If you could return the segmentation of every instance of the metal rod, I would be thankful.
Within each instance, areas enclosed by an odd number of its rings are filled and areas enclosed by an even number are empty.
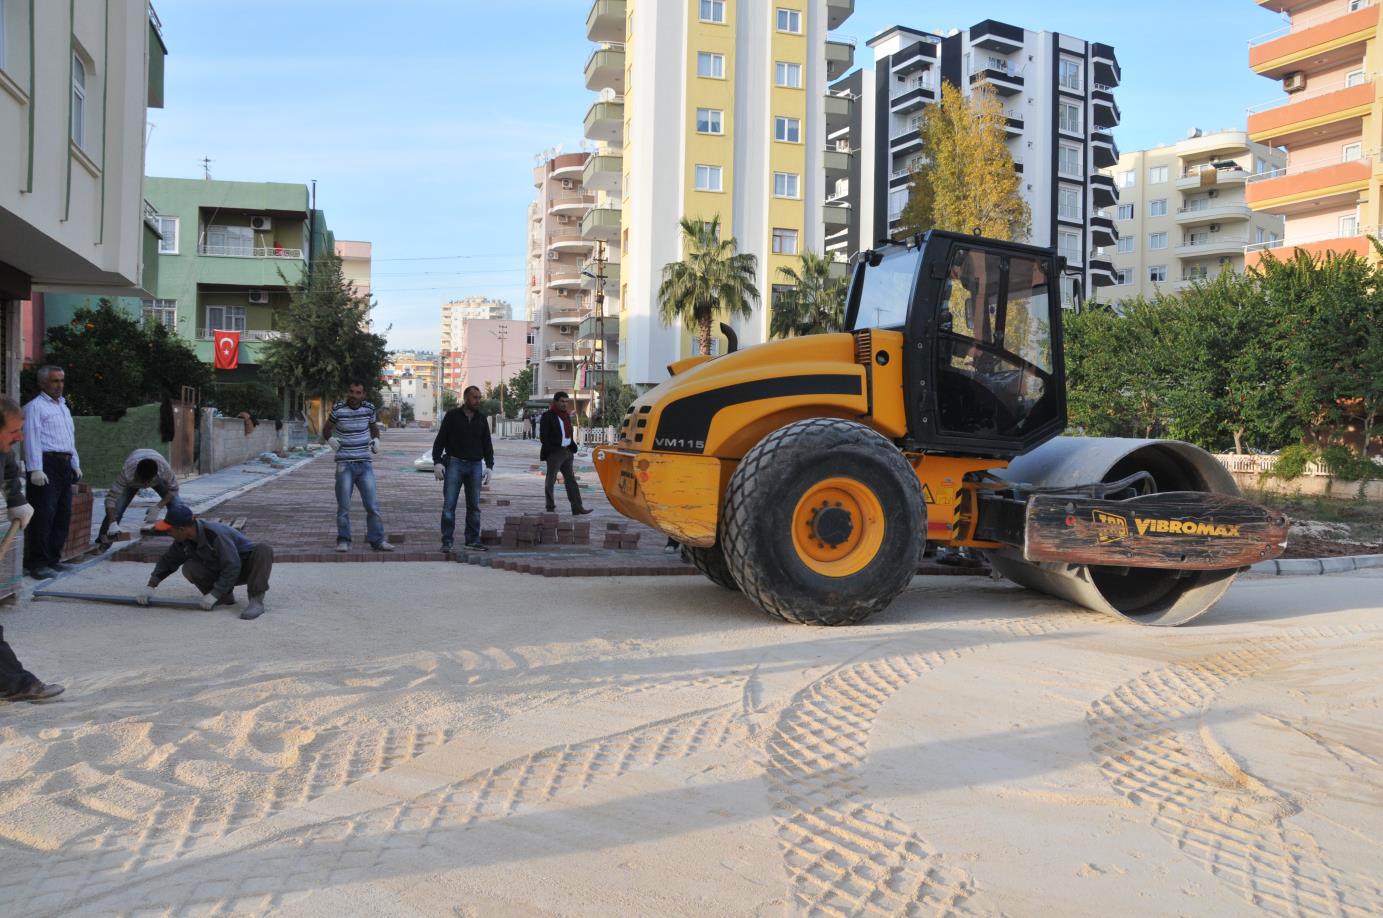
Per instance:
[[[118,594],[95,594],[79,592],[71,592],[43,589],[32,592],[34,598],[79,600],[114,604],[140,606],[134,596]],[[193,600],[153,598],[148,601],[148,607],[201,609],[200,602]]]

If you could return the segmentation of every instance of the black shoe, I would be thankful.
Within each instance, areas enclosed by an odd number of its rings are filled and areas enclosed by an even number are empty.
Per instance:
[[[443,554],[451,554],[453,551],[453,547],[451,543],[442,543],[440,550]]]
[[[553,504],[546,507],[546,512],[556,512],[556,508]]]
[[[217,605],[226,606],[232,606],[237,605],[233,593],[225,596],[218,600]]]
[[[31,685],[26,688],[4,696],[0,700],[11,702],[26,701],[36,703],[42,703],[54,700],[66,690],[61,684],[48,684],[36,679]]]
[[[572,515],[584,515],[589,514],[595,512],[590,508],[579,508],[574,510],[573,508]]]
[[[76,570],[76,566],[62,561],[51,564],[51,568],[59,573],[67,573]]]
[[[60,572],[50,567],[37,567],[30,570],[30,576],[37,580],[44,580],[56,578]]]
[[[488,552],[488,547],[481,543],[469,543],[465,546],[467,550],[482,552]]]

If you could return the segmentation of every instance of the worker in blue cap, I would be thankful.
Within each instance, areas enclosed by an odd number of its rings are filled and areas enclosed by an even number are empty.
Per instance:
[[[239,532],[223,524],[198,519],[189,507],[179,502],[170,504],[163,519],[154,525],[156,530],[170,533],[174,540],[173,544],[158,562],[148,582],[147,588],[135,598],[139,604],[146,605],[160,583],[178,569],[203,594],[202,609],[210,610],[216,605],[235,605],[234,586],[247,585],[249,602],[239,616],[244,620],[254,620],[265,612],[263,598],[268,589],[274,554],[269,545],[252,541]]]

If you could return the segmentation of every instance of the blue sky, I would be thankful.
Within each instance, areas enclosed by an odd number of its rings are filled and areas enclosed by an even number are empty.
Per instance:
[[[526,228],[535,153],[560,144],[567,151],[580,148],[583,115],[594,97],[583,86],[582,68],[591,49],[583,32],[588,0],[394,0],[386,5],[373,0],[155,0],[168,48],[165,109],[153,110],[147,172],[157,176],[200,177],[204,155],[217,180],[318,182],[318,203],[338,237],[373,241],[377,324],[395,348],[436,348],[440,303],[471,294],[501,298],[522,309]],[[1041,8],[1029,0],[990,0],[977,3],[857,0],[855,14],[838,33],[859,40],[857,63],[871,59],[864,41],[891,24],[941,31],[991,18],[1035,29],[1060,31],[1115,46],[1125,78],[1117,93],[1124,121],[1115,136],[1122,149],[1133,150],[1177,140],[1190,128],[1243,127],[1246,107],[1273,99],[1279,90],[1247,69],[1247,39],[1277,28],[1281,19],[1246,0],[1171,0],[1135,11],[1107,0],[1067,0]]]

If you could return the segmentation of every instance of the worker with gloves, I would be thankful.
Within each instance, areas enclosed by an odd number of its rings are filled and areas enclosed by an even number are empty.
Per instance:
[[[218,605],[235,605],[234,586],[244,584],[248,589],[248,603],[239,616],[244,620],[254,620],[264,613],[263,597],[268,588],[274,553],[269,545],[252,541],[239,532],[223,524],[197,519],[189,507],[179,501],[169,505],[163,520],[155,524],[155,529],[172,535],[174,542],[157,563],[145,590],[135,597],[139,605],[148,605],[153,593],[160,583],[178,569],[202,593],[201,606],[207,611]]]
[[[477,386],[469,386],[464,390],[461,405],[450,410],[445,414],[434,442],[432,456],[436,478],[444,483],[444,500],[441,518],[441,551],[450,552],[453,547],[456,504],[460,490],[464,486],[466,496],[465,547],[477,551],[487,551],[480,538],[481,522],[479,503],[479,490],[489,482],[494,463],[494,454],[488,421],[480,411],[481,393]]]
[[[359,490],[366,513],[368,542],[374,551],[393,552],[395,547],[386,540],[371,458],[378,452],[379,433],[375,406],[365,398],[365,386],[358,381],[348,385],[346,400],[335,403],[323,428],[323,439],[336,455],[335,493],[337,504],[337,552],[348,552],[351,547],[350,505],[353,490]]]
[[[75,442],[75,430],[71,412],[63,397],[65,373],[61,367],[48,365],[38,368],[36,375],[41,392],[24,406],[23,438],[25,442],[24,455],[29,481],[28,501],[35,511],[25,539],[25,569],[36,579],[51,578],[69,568],[61,562],[62,549],[67,540],[72,500],[72,486],[81,480],[81,469]]]
[[[98,534],[98,542],[103,545],[109,545],[120,532],[119,523],[126,509],[142,489],[151,488],[159,495],[160,501],[148,509],[144,522],[151,525],[158,520],[161,510],[177,500],[179,492],[178,481],[168,461],[157,450],[142,448],[130,452],[105,497],[105,515]]]

